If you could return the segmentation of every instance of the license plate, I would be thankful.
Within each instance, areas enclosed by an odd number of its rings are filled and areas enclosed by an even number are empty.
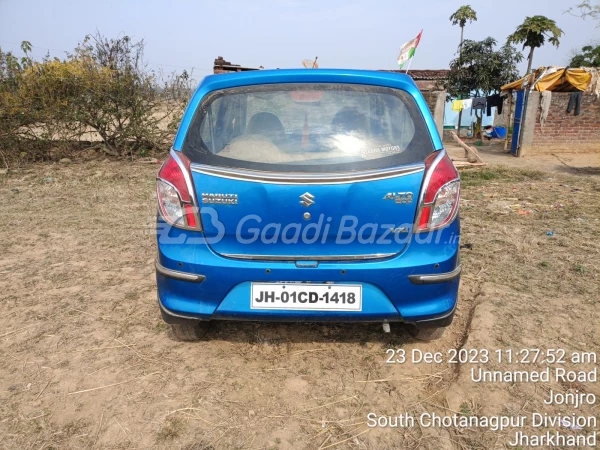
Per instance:
[[[252,283],[251,290],[251,309],[303,310],[330,311],[362,311],[362,286],[345,284],[325,284],[285,283]]]

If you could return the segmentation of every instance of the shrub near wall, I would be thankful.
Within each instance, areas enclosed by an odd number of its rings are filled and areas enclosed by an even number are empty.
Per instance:
[[[108,39],[98,35],[87,37],[65,60],[47,59],[37,62],[27,56],[19,61],[9,53],[0,53],[0,148],[5,164],[51,158],[82,147],[82,142],[94,145],[100,143],[105,151],[116,156],[126,154],[133,156],[147,151],[168,149],[177,125],[190,94],[189,77],[186,72],[163,77],[147,69],[143,62],[143,41],[134,43],[127,37]]]
[[[22,103],[18,92],[19,88],[21,71],[29,59],[25,58],[21,61],[9,52],[4,52],[0,48],[0,154],[3,164],[8,167],[8,149],[16,145],[17,135],[16,131],[22,126],[27,124],[32,120],[22,107]],[[22,46],[24,51],[29,50],[28,43],[24,42]]]

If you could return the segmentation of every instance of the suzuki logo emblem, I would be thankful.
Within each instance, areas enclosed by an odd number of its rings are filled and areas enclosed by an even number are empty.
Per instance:
[[[300,196],[301,201],[299,203],[306,207],[308,207],[314,204],[314,196],[308,192],[306,192]]]

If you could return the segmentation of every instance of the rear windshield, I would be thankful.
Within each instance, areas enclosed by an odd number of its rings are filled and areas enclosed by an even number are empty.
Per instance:
[[[185,138],[182,151],[192,162],[217,166],[269,171],[310,172],[335,172],[374,169],[421,162],[435,149],[421,113],[414,100],[408,93],[396,89],[364,85],[303,83],[262,85],[226,89],[210,93],[198,107]]]

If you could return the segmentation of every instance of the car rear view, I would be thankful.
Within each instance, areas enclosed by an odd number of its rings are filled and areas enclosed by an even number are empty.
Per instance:
[[[210,320],[406,322],[417,338],[435,338],[453,319],[459,280],[459,176],[443,148],[425,101],[409,76],[388,73],[321,69],[261,71],[207,77],[196,91],[183,118],[172,151],[159,172],[157,182],[159,214],[157,221],[158,240],[157,277],[159,302],[163,317],[180,340],[200,339]]]

